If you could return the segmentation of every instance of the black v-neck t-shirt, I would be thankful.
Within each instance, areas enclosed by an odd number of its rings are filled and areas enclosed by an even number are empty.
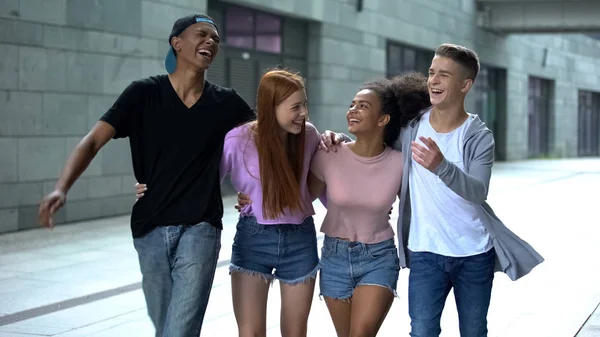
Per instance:
[[[232,89],[220,87],[207,81],[200,99],[190,109],[185,105],[175,91],[167,75],[163,75],[132,82],[122,93],[115,103],[100,119],[116,128],[115,138],[129,137],[134,174],[137,181],[148,185],[148,192],[134,204],[131,217],[131,226],[133,237],[142,237],[157,226],[180,225],[190,225],[207,222],[218,228],[222,228],[223,205],[220,191],[219,168],[225,135],[236,126],[255,118],[254,112],[242,98]]]

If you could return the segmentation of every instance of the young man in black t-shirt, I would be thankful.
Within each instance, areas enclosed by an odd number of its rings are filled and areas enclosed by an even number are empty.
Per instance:
[[[42,200],[39,210],[40,223],[47,227],[53,227],[52,215],[65,203],[67,192],[102,147],[112,138],[129,137],[135,178],[148,184],[152,188],[132,207],[131,228],[143,278],[143,288],[150,317],[156,329],[156,336],[199,336],[211,288],[220,248],[223,208],[220,191],[219,166],[225,134],[237,125],[254,118],[254,112],[234,90],[220,87],[205,80],[205,71],[210,65],[219,50],[219,37],[217,28],[212,19],[203,15],[193,15],[176,20],[169,38],[170,48],[165,63],[169,75],[155,76],[131,83],[87,135],[81,140],[68,160],[54,190]]]

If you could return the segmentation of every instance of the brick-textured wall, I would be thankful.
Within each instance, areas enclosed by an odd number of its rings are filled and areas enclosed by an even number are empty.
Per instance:
[[[50,192],[68,156],[76,145],[114,101],[119,93],[133,80],[164,72],[162,64],[168,47],[167,41],[171,26],[176,18],[194,12],[206,12],[206,0],[95,0],[2,0],[0,4],[0,110],[0,218],[0,232],[36,227],[38,203],[44,194]],[[97,156],[69,193],[67,204],[57,215],[56,220],[62,222],[112,215],[129,213],[134,200],[132,168],[128,140],[112,140]]]

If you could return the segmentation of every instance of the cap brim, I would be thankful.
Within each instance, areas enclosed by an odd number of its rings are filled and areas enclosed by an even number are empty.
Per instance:
[[[176,57],[171,46],[169,46],[169,49],[165,59],[165,68],[168,73],[171,74],[175,71],[176,67]]]

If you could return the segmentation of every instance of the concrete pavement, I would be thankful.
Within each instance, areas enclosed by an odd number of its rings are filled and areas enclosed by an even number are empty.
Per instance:
[[[579,159],[575,160],[546,160],[496,164],[488,201],[507,225],[536,248],[547,260],[524,279],[512,283],[504,274],[496,274],[489,317],[489,336],[525,336],[562,337],[599,335],[600,326],[599,313],[592,314],[600,301],[600,229],[597,215],[600,180],[600,159]],[[0,336],[55,336],[64,337],[87,336],[152,336],[154,331],[146,315],[143,295],[139,287],[141,277],[128,226],[128,217],[118,217],[60,226],[50,232],[43,229],[0,235]],[[222,249],[202,336],[236,336],[237,331],[231,303],[229,276],[227,267],[237,215],[233,208],[234,198],[228,197],[224,202],[228,210],[225,216]],[[407,306],[407,290],[408,270],[402,270],[398,285],[398,297],[381,329],[380,336],[407,336],[409,329]],[[309,336],[334,336],[334,330],[324,303],[319,299],[317,287],[309,322]],[[279,287],[275,282],[269,297],[268,336],[279,336]],[[442,336],[458,336],[458,323],[451,293],[442,320]],[[320,223],[325,211],[317,201],[318,210],[315,223]],[[398,215],[395,207],[393,217]]]

